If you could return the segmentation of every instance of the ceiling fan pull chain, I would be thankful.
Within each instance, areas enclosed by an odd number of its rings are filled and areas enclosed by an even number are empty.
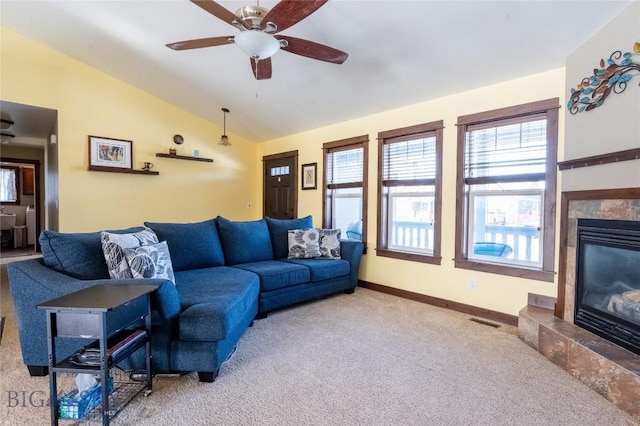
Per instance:
[[[252,58],[254,59],[255,73],[256,78],[255,79],[255,97],[257,100],[258,96],[258,60],[260,59],[256,58]]]

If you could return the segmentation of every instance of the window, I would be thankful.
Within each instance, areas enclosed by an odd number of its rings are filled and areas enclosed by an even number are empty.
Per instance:
[[[443,121],[434,122],[378,133],[378,152],[380,164],[378,175],[378,186],[380,195],[378,207],[378,228],[377,255],[436,264],[440,264],[441,192],[442,137]]]
[[[328,228],[336,228],[341,229],[341,238],[366,242],[367,216],[367,186],[368,164],[368,135],[355,137],[323,144],[324,157],[323,216],[323,227]]]
[[[458,118],[458,152],[456,238],[455,266],[458,267],[553,282],[555,219],[557,143],[558,139],[558,98],[547,100]]]
[[[0,168],[0,202],[8,204],[19,204],[20,200],[19,195],[19,172],[20,168],[4,166]]]

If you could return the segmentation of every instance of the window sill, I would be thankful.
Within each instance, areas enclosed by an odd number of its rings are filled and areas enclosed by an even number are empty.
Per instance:
[[[454,259],[455,264],[455,268],[466,269],[503,275],[548,282],[554,282],[555,276],[555,272],[551,271],[536,270],[524,268],[486,263],[472,261],[465,259]]]
[[[410,261],[440,265],[441,263],[441,256],[434,256],[422,255],[414,253],[400,252],[383,249],[376,249],[376,255],[378,256]]]

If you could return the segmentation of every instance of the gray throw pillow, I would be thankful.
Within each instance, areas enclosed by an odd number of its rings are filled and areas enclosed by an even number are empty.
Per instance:
[[[340,245],[340,241],[341,233],[340,229],[318,229],[319,233],[319,246],[320,253],[322,258],[337,259],[341,259]]]
[[[316,258],[320,256],[319,233],[317,229],[313,228],[305,229],[288,230],[288,259],[305,258]]]
[[[132,278],[132,273],[124,255],[123,250],[147,245],[156,244],[159,242],[155,233],[150,228],[145,228],[143,231],[125,234],[118,234],[107,232],[101,232],[101,241],[103,252],[108,269],[110,278],[114,279],[121,278]]]
[[[167,279],[175,284],[175,278],[170,255],[166,241],[157,244],[141,246],[134,248],[126,248],[122,250],[130,267],[133,278],[158,278]]]

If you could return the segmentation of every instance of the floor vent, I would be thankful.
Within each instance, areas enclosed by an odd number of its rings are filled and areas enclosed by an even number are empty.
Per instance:
[[[484,325],[492,327],[497,328],[501,327],[501,324],[494,323],[489,321],[477,318],[470,318],[470,322],[471,321]]]

